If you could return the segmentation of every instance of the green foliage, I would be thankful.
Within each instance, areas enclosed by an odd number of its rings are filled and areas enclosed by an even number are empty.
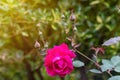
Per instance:
[[[102,64],[101,68],[103,72],[109,70],[110,70],[114,67],[113,64],[112,62],[111,64],[111,61],[103,59],[102,61],[103,65]]]
[[[106,0],[107,1],[103,0],[98,1],[94,0],[1,0],[0,3],[0,80],[25,80],[29,79],[28,73],[29,75],[30,71],[35,76],[35,80],[39,80],[40,79],[39,74],[35,71],[37,70],[38,71],[42,70],[42,74],[45,78],[45,80],[59,80],[59,78],[57,77],[52,77],[52,78],[47,75],[43,65],[44,57],[45,56],[40,54],[45,54],[45,49],[46,49],[55,45],[63,42],[67,42],[69,45],[69,41],[66,40],[66,36],[71,36],[69,35],[73,33],[71,31],[72,25],[69,19],[70,13],[70,11],[73,7],[77,20],[76,18],[75,24],[77,29],[76,33],[77,43],[81,43],[80,50],[81,51],[85,53],[85,55],[90,55],[91,53],[89,49],[93,46],[97,46],[101,45],[104,41],[112,37],[120,35],[119,30],[120,32],[120,14],[118,8],[120,4],[119,0],[112,0],[114,1]],[[120,45],[118,43],[117,45],[113,45],[109,47],[105,47],[106,51],[104,56],[100,56],[100,58],[109,58],[114,55],[120,52],[120,48],[119,50]],[[41,46],[39,51],[34,48],[34,44],[36,40],[38,40]],[[71,75],[66,77],[66,80],[69,80],[71,76],[73,80],[78,79],[78,78],[74,75],[79,73],[73,71],[73,75]],[[87,63],[87,67],[90,68],[93,66],[80,57],[81,61]],[[114,59],[112,60],[114,65],[118,65],[116,59],[112,58]],[[114,71],[119,72],[120,67],[116,67]],[[70,34],[66,34],[66,31],[70,33]],[[93,80],[91,76],[90,79],[92,79]],[[110,65],[109,63],[106,64]],[[104,60],[103,63],[104,65]]]
[[[113,64],[115,66],[120,63],[120,56],[113,56],[111,59],[111,61]]]
[[[98,73],[102,73],[102,72],[96,69],[92,69],[88,71],[91,71],[89,72]]]
[[[119,80],[120,78],[120,76],[114,76],[108,79],[109,80]]]
[[[101,68],[103,72],[109,70],[115,70],[116,72],[120,72],[120,64],[119,66],[120,62],[120,56],[114,56],[110,59],[112,60],[107,60],[103,59],[102,62],[103,65],[101,65]]]
[[[81,67],[85,65],[84,63],[78,60],[77,60],[73,61],[74,68],[75,67]]]
[[[100,66],[100,70],[97,70],[97,69],[92,69],[90,71],[94,73],[102,73],[102,72],[108,72],[109,74],[112,74],[109,72],[114,71],[119,73],[120,72],[120,56],[113,56],[110,60],[102,59],[102,65]],[[120,76],[113,76],[107,80],[119,80]],[[101,71],[100,70],[101,70]]]

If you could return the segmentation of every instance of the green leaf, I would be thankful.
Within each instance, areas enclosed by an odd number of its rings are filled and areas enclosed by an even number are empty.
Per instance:
[[[112,68],[106,65],[102,65],[101,68],[102,72],[107,71],[109,69],[110,69]]]
[[[103,4],[107,7],[109,8],[110,7],[109,3],[105,2]]]
[[[28,37],[30,35],[26,32],[22,32],[22,34],[21,32],[22,36]]]
[[[91,71],[89,72],[98,73],[102,73],[102,72],[96,69],[92,69],[88,71]]]
[[[75,67],[80,67],[84,66],[84,63],[78,60],[77,60],[73,61],[74,68]]]
[[[95,24],[95,29],[96,31],[100,30],[103,26],[103,24],[97,24],[96,26]]]
[[[120,62],[116,64],[116,66],[120,66]]]
[[[57,30],[56,26],[52,25],[51,26],[53,30]]]
[[[108,79],[109,80],[120,80],[120,76],[114,76]]]
[[[110,60],[102,59],[102,61],[103,65],[104,65],[108,66],[113,67],[113,65],[111,61]]]
[[[94,1],[93,1],[89,4],[91,5],[95,5],[100,3],[100,1],[98,0]]]
[[[102,60],[103,66],[102,64],[101,69],[103,72],[108,70],[109,68],[110,70],[114,67],[111,61],[109,60],[104,59]]]
[[[99,16],[96,17],[97,21],[97,22],[102,23],[103,22],[101,17]]]
[[[118,67],[114,67],[116,68],[114,69],[116,72],[120,72],[120,66],[116,66]]]
[[[114,27],[111,25],[106,24],[105,26],[109,31],[113,30]]]
[[[113,56],[111,59],[111,61],[114,65],[115,67],[120,61],[120,56]]]
[[[106,18],[106,22],[112,21],[110,20],[114,17],[112,16],[110,16]]]

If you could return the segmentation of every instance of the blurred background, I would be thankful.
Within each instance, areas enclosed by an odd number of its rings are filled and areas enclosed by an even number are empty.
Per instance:
[[[64,42],[68,43],[70,46],[70,43],[66,38],[65,30],[72,34],[71,29],[70,14],[71,16],[70,10],[74,9],[74,13],[76,17],[75,23],[76,27],[76,31],[77,43],[81,44],[79,48],[78,49],[82,52],[89,57],[91,57],[92,53],[94,53],[90,51],[90,47],[95,46],[96,47],[101,46],[102,43],[112,37],[119,36],[120,36],[120,0],[0,0],[0,80],[60,80],[58,76],[54,77],[51,77],[47,74],[43,65],[44,55],[45,57],[45,51],[46,49],[54,46]],[[82,56],[78,55],[78,59],[79,59],[84,62],[85,62],[86,67],[79,68],[75,68],[75,69],[71,74],[66,76],[64,80],[105,80],[109,77],[106,73],[102,75],[100,74],[94,74],[90,72],[89,73],[89,69],[93,68],[94,66],[91,62],[83,58]],[[105,54],[99,56],[99,61],[104,58],[110,58],[111,56],[116,55],[120,53],[120,44],[116,44],[109,47],[105,47]],[[34,46],[36,39],[40,44],[40,49],[38,50],[34,48]],[[85,79],[83,78],[86,77]]]

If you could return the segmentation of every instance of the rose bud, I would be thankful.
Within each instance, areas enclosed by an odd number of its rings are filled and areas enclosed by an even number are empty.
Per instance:
[[[37,40],[34,45],[35,48],[40,48],[40,44]]]
[[[75,21],[76,19],[76,17],[74,13],[71,13],[70,18],[71,21]]]

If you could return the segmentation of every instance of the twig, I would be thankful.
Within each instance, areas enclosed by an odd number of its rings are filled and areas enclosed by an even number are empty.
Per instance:
[[[76,49],[74,49],[75,51],[87,59],[91,61],[96,64],[99,64],[97,63],[93,60],[88,57]]]
[[[74,49],[75,51],[87,59],[94,63],[97,67],[101,69],[100,65],[95,61],[91,59],[76,49]],[[113,75],[109,72],[111,71],[106,71],[111,77]]]

